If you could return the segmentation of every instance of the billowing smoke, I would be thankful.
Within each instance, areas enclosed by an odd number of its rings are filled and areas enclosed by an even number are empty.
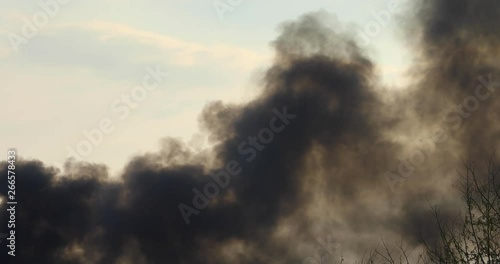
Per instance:
[[[414,16],[408,26],[407,40],[415,55],[415,65],[409,73],[410,84],[395,91],[381,86],[372,62],[343,27],[325,22],[329,15],[323,12],[309,14],[282,26],[280,36],[273,42],[276,52],[275,62],[262,79],[263,90],[255,100],[243,105],[227,105],[220,101],[208,105],[200,116],[200,126],[212,141],[213,149],[196,153],[176,139],[164,139],[161,151],[132,158],[119,179],[109,179],[106,166],[68,161],[62,172],[36,161],[17,160],[16,179],[18,204],[16,219],[16,258],[1,256],[2,263],[104,263],[190,263],[242,263],[302,263],[308,257],[315,255],[318,241],[326,242],[336,261],[342,254],[348,263],[353,262],[383,237],[387,240],[402,238],[412,247],[419,247],[419,237],[433,238],[433,218],[428,204],[442,203],[444,216],[454,214],[457,198],[452,186],[462,158],[487,159],[499,148],[500,128],[498,115],[500,109],[495,90],[500,85],[494,81],[499,75],[500,2],[493,0],[433,0],[413,4]],[[2,223],[8,220],[7,205],[3,202],[0,212]],[[2,163],[1,175],[7,175],[6,163]],[[0,186],[7,186],[7,177],[1,177]],[[1,195],[7,197],[7,189],[2,187]]]

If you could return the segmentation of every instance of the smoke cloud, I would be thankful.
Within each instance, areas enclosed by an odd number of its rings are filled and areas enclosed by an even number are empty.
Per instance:
[[[18,198],[16,240],[19,253],[15,259],[16,263],[191,263],[271,263],[300,263],[313,253],[317,237],[329,235],[342,249],[342,254],[348,263],[354,262],[383,236],[386,241],[403,237],[412,247],[419,247],[419,237],[435,237],[429,204],[442,203],[444,217],[454,215],[458,201],[452,186],[462,158],[487,159],[500,147],[500,104],[497,99],[499,74],[500,2],[492,0],[436,0],[414,2],[410,21],[405,26],[408,42],[415,54],[415,63],[408,75],[412,82],[403,89],[392,90],[381,86],[372,61],[343,26],[332,24],[326,12],[306,14],[296,21],[282,24],[280,36],[274,41],[275,61],[262,78],[262,92],[257,98],[243,105],[229,105],[219,102],[210,103],[200,115],[200,126],[213,143],[213,149],[195,152],[178,140],[169,138],[163,140],[161,151],[133,157],[119,179],[109,178],[105,165],[67,161],[63,172],[35,160],[19,160],[16,167]],[[207,185],[215,183],[213,175],[227,168],[228,164],[237,164],[238,173],[229,174],[228,184],[201,209],[194,206],[195,188],[203,194]],[[189,225],[180,208],[181,203],[190,207]],[[0,206],[1,223],[7,222],[6,203]],[[264,135],[272,122],[283,130]],[[7,177],[0,177],[0,186],[7,186]],[[6,254],[1,256],[2,264],[12,260]],[[6,163],[2,162],[0,173],[6,175]],[[294,115],[287,121],[276,114],[285,115]],[[2,188],[0,194],[6,198],[8,189]],[[408,175],[402,179],[398,168]]]

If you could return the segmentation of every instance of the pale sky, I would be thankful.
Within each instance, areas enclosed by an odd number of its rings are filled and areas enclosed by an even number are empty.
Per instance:
[[[108,164],[112,173],[117,173],[132,155],[158,150],[160,139],[169,136],[181,138],[195,147],[204,141],[197,140],[197,116],[209,101],[241,102],[250,100],[255,96],[259,78],[272,61],[273,51],[269,43],[277,37],[280,23],[298,18],[301,14],[321,10],[336,14],[342,23],[353,23],[362,28],[376,20],[371,13],[387,10],[391,0],[321,0],[293,1],[277,0],[272,2],[260,0],[243,1],[224,14],[224,19],[220,18],[211,0],[158,0],[138,1],[126,0],[84,1],[72,0],[65,4],[59,4],[45,26],[36,27],[38,31],[14,48],[11,43],[13,34],[22,37],[26,21],[33,21],[33,15],[45,12],[37,1],[1,1],[0,18],[0,34],[4,36],[0,41],[0,104],[4,110],[0,112],[0,145],[3,150],[14,147],[22,157],[38,159],[50,164],[60,166],[68,156],[68,147],[75,149],[80,142],[87,140],[83,132],[98,129],[102,119],[110,120],[113,131],[103,136],[102,141],[92,146],[90,154],[80,157],[84,160]],[[397,86],[403,79],[402,74],[409,57],[395,30],[400,22],[393,17],[371,40],[367,48],[372,59],[379,64],[385,83]],[[148,68],[157,68],[169,73],[155,90],[147,91],[144,100],[131,106],[126,117],[112,108],[113,103],[132,91],[149,75]],[[43,3],[56,0],[42,0]]]

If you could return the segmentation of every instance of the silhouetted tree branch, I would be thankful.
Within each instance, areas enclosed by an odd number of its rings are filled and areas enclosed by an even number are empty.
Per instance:
[[[458,187],[463,205],[462,209],[457,217],[450,219],[443,218],[439,206],[430,206],[437,225],[436,233],[438,234],[436,241],[428,241],[422,238],[423,251],[417,256],[412,256],[412,252],[403,244],[403,240],[396,242],[394,246],[390,246],[381,238],[381,245],[374,248],[357,263],[362,264],[386,263],[395,264],[425,263],[456,264],[460,263],[487,264],[500,263],[500,168],[494,164],[492,158],[483,166],[476,166],[476,162],[464,162],[464,171],[458,172],[459,178],[459,183]]]

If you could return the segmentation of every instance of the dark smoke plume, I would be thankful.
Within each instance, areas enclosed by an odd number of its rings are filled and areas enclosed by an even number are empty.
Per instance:
[[[140,264],[173,263],[242,263],[301,263],[304,258],[313,255],[317,237],[330,238],[340,248],[349,264],[383,236],[387,240],[403,237],[413,247],[419,247],[419,236],[431,238],[435,236],[429,202],[442,204],[444,217],[453,216],[458,202],[451,187],[462,158],[485,159],[499,148],[500,127],[498,115],[500,108],[493,86],[488,99],[478,100],[478,107],[473,111],[456,109],[490,76],[499,78],[500,0],[435,0],[413,3],[414,16],[408,26],[407,38],[415,54],[415,65],[409,74],[412,81],[408,87],[395,91],[380,87],[374,64],[348,33],[339,25],[325,23],[329,15],[323,12],[306,15],[281,27],[281,35],[273,42],[276,52],[275,63],[263,77],[263,91],[255,100],[243,105],[227,105],[219,101],[208,105],[200,116],[200,125],[215,145],[209,152],[194,152],[175,139],[164,139],[162,151],[132,158],[119,179],[109,179],[106,166],[68,161],[62,172],[37,161],[23,160],[16,162],[18,198],[16,239],[18,252],[14,263],[136,263]],[[181,203],[193,208],[193,188],[203,191],[204,186],[214,182],[212,175],[222,170],[233,161],[242,168],[206,207],[190,215],[188,225],[179,209]],[[277,111],[295,116],[287,123],[281,120],[276,124],[286,126],[258,151],[242,153],[240,145],[269,127]],[[395,175],[399,166],[421,148],[426,158],[408,178],[387,178],[387,171]],[[440,128],[448,139],[443,142],[428,141],[415,142],[415,138],[427,139]],[[2,203],[0,210],[1,228],[5,228],[6,205]],[[2,163],[0,174],[6,176],[6,163]],[[14,260],[1,255],[1,264]],[[0,186],[6,186],[6,177],[0,177]],[[393,192],[389,186],[392,180],[398,186]],[[0,194],[5,197],[8,191],[2,187]]]

